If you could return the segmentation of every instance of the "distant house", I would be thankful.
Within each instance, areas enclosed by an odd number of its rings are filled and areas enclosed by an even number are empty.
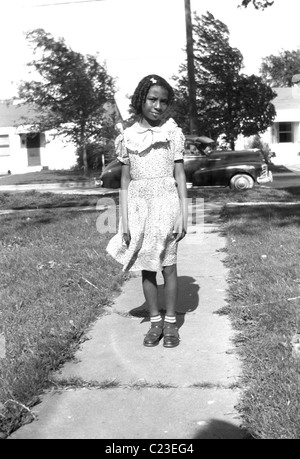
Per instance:
[[[292,87],[271,88],[278,94],[272,102],[274,104],[276,111],[276,117],[271,127],[264,133],[260,135],[262,140],[267,143],[272,151],[275,152],[276,156],[273,160],[274,163],[279,164],[291,164],[300,162],[300,88],[296,85]],[[247,139],[240,137],[237,142],[236,147],[241,148],[247,146]]]
[[[0,103],[0,174],[13,173],[20,173],[41,171],[44,168],[52,170],[69,169],[76,164],[76,148],[74,144],[55,135],[55,131],[37,132],[32,132],[32,127],[25,122],[29,119],[38,121],[38,113],[33,111],[31,107],[27,105],[16,105],[9,101],[4,101]],[[106,108],[108,116],[115,116],[118,122],[120,119],[120,113],[115,103],[108,103]]]

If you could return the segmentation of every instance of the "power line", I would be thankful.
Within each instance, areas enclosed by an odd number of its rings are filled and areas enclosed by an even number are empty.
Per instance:
[[[107,1],[105,0],[78,0],[76,1],[70,1],[62,2],[52,3],[37,5],[31,5],[31,7],[39,7],[56,6],[72,4],[87,3],[103,1]]]

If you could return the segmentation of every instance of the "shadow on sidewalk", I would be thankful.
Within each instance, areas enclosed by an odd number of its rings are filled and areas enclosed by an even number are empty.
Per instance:
[[[227,422],[215,419],[213,419],[208,423],[204,427],[200,429],[194,437],[194,439],[254,439],[246,430]]]
[[[178,276],[178,288],[179,292],[178,296],[177,317],[177,322],[179,329],[184,324],[186,312],[187,313],[193,312],[199,305],[199,286],[194,278],[189,276]],[[135,317],[139,317],[143,319],[141,323],[146,322],[150,320],[149,312],[145,301],[142,305],[129,311],[129,315],[130,314]],[[159,307],[163,314],[165,313],[164,302],[164,284],[158,286],[158,295]]]

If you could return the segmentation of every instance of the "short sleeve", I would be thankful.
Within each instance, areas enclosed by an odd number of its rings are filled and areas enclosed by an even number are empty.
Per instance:
[[[181,128],[177,127],[172,134],[171,142],[171,146],[174,153],[174,161],[183,159],[185,148],[185,137],[183,133]]]
[[[115,141],[115,148],[117,159],[124,164],[128,165],[129,163],[129,157],[125,143],[123,134],[119,134]]]

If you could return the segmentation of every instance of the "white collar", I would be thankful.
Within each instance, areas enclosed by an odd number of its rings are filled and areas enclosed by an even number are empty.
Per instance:
[[[171,118],[159,126],[151,126],[145,119],[141,122],[136,122],[130,128],[125,129],[124,134],[125,146],[133,152],[140,153],[150,148],[154,144],[160,142],[167,143],[170,139],[170,133],[177,127],[177,123]]]

